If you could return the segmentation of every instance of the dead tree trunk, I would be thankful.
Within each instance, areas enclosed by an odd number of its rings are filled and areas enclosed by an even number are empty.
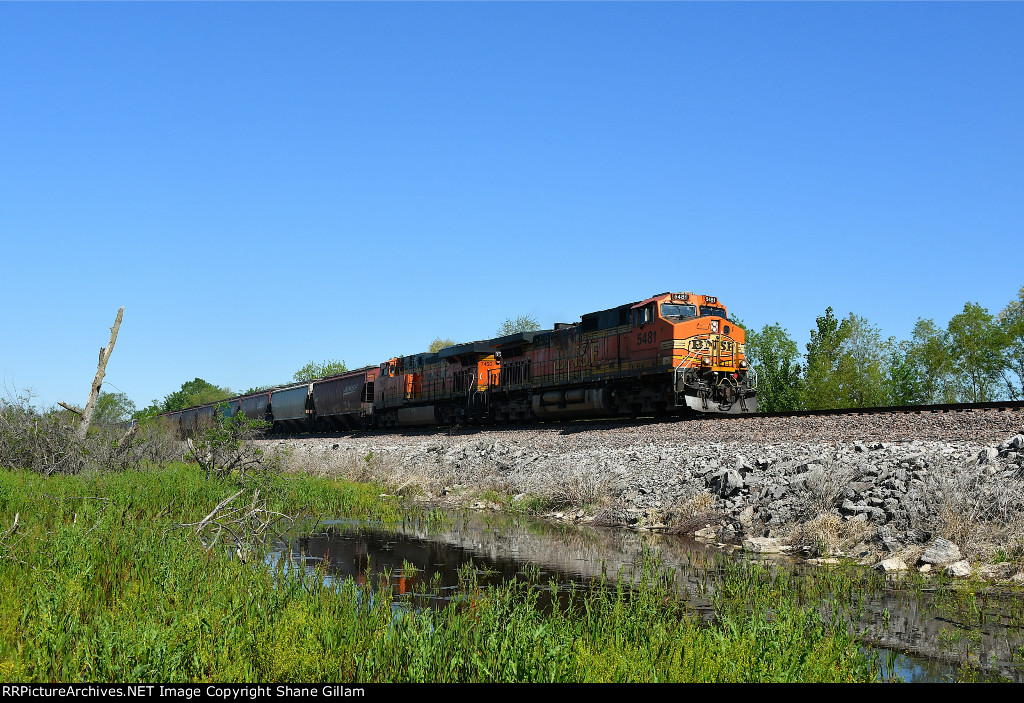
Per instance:
[[[123,307],[121,307],[117,314],[114,325],[111,329],[111,336],[107,347],[100,349],[98,367],[91,389],[88,401],[82,413],[82,419],[76,433],[79,439],[85,439],[105,374],[105,369],[113,350],[123,314]]]

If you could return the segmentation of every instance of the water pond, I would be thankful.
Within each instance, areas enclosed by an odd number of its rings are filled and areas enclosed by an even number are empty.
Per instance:
[[[304,569],[322,565],[331,579],[353,579],[357,584],[375,588],[387,578],[397,608],[441,608],[459,597],[460,569],[473,568],[481,585],[523,578],[543,591],[541,602],[550,594],[549,585],[590,587],[597,580],[630,579],[646,556],[656,552],[695,612],[706,618],[715,617],[709,595],[715,587],[716,575],[725,559],[743,560],[754,558],[738,550],[725,550],[676,536],[570,525],[489,513],[465,513],[443,520],[411,519],[400,525],[381,525],[337,520],[321,522],[314,531],[279,544],[270,559]],[[854,625],[866,647],[878,651],[890,670],[907,682],[951,681],[963,675],[965,662],[982,679],[1024,680],[1024,594],[993,589],[970,591],[951,588],[949,583],[913,576],[896,583],[852,567],[807,567],[781,556],[758,557],[773,569],[801,570],[843,568],[864,579],[864,588],[857,596],[859,618]],[[826,597],[818,604],[826,613],[833,606]]]

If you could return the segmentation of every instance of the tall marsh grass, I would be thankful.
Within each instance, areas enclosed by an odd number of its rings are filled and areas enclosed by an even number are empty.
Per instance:
[[[204,549],[191,532],[174,526],[196,521],[233,490],[235,485],[207,480],[196,467],[177,465],[163,471],[44,477],[32,472],[0,471],[0,534],[8,532],[17,513],[19,526],[0,554],[0,680],[9,681],[639,681],[862,681],[874,678],[873,662],[861,654],[848,628],[802,603],[794,586],[758,567],[723,572],[721,585],[709,596],[719,616],[707,623],[685,607],[671,576],[649,560],[638,586],[603,584],[574,591],[552,608],[539,606],[537,584],[520,581],[482,588],[467,569],[461,599],[443,611],[394,610],[387,583],[378,594],[362,592],[350,581],[333,581],[321,571],[275,568],[259,561],[243,563],[227,549]],[[396,501],[379,497],[380,488],[322,479],[281,477],[275,510],[390,521],[402,517]]]

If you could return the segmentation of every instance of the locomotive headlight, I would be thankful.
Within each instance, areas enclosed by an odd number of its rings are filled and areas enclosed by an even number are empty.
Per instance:
[[[709,357],[704,357],[702,360],[702,364],[706,366],[710,365],[711,363],[711,358]]]

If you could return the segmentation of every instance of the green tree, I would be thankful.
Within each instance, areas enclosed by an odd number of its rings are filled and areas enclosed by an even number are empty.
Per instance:
[[[136,410],[132,415],[133,419],[141,421],[154,417],[164,412],[163,408],[159,400],[153,399],[150,404],[144,408]]]
[[[541,329],[540,325],[535,318],[529,315],[521,315],[513,319],[508,317],[496,331],[496,336],[500,337],[522,332],[536,331]]]
[[[835,371],[838,390],[837,404],[831,407],[879,407],[887,404],[886,384],[888,353],[887,345],[882,339],[879,329],[868,322],[866,318],[851,314],[840,323],[839,328],[845,330],[839,350],[839,356]]]
[[[895,338],[890,338],[887,343],[888,359],[886,366],[886,375],[884,381],[885,405],[917,405],[929,402],[919,370],[919,366],[915,361],[912,354],[913,350],[912,343],[907,341],[896,342]]]
[[[195,378],[194,380],[183,383],[180,389],[166,396],[162,405],[163,412],[173,411],[195,406],[207,404],[226,399],[233,395],[230,389],[216,386],[200,378]]]
[[[953,362],[951,354],[951,345],[949,333],[940,327],[931,319],[919,318],[915,324],[907,351],[907,361],[913,365],[920,384],[919,393],[922,403],[952,403],[957,401],[956,387],[953,376]]]
[[[804,405],[809,409],[841,408],[844,400],[839,371],[839,366],[843,350],[843,345],[849,334],[849,321],[836,318],[832,308],[828,307],[823,316],[816,317],[816,329],[810,330],[810,341],[806,344],[804,383]]]
[[[344,373],[348,371],[348,367],[344,361],[332,360],[326,360],[321,363],[311,361],[302,367],[293,374],[293,381],[306,382],[314,380]]]
[[[428,351],[431,353],[435,353],[446,347],[453,346],[457,343],[449,338],[443,338],[437,337],[429,344]]]
[[[130,420],[137,411],[134,402],[123,392],[110,393],[103,391],[98,395],[91,422],[98,424],[116,424]]]
[[[998,315],[996,321],[1003,331],[1005,338],[1004,359],[1002,376],[1006,386],[1009,397],[1015,400],[1024,399],[1024,287],[1021,287],[1016,300],[1010,302]]]
[[[790,337],[787,331],[777,323],[771,325],[766,325],[759,331],[746,331],[746,361],[755,368],[757,376],[757,392],[758,410],[762,412],[771,412],[802,409],[803,382],[800,373],[798,346]],[[742,326],[737,320],[730,320],[738,326]]]
[[[962,312],[952,318],[948,326],[953,371],[959,398],[967,402],[985,402],[994,400],[998,392],[998,381],[1002,376],[1004,365],[1004,353],[1009,341],[1006,335],[987,310],[976,303],[967,302]]]

